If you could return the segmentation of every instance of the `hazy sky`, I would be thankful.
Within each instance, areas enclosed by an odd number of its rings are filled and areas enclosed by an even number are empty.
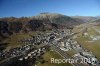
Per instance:
[[[0,17],[7,17],[12,16],[16,17],[29,16],[33,16],[38,14],[42,12],[45,12],[58,13],[64,14],[70,16],[78,15],[85,16],[93,16],[100,15],[100,0],[0,0]]]

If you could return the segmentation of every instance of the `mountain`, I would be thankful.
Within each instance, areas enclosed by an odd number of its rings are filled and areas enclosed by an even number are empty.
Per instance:
[[[34,18],[38,19],[43,20],[50,23],[60,24],[68,26],[71,25],[75,25],[79,24],[79,22],[72,18],[68,16],[60,14],[54,13],[42,13],[38,15],[33,17]]]
[[[18,18],[12,17],[0,18],[0,31],[1,29],[0,33],[0,37],[6,37],[14,33],[25,33],[38,30],[40,31],[41,29],[41,31],[54,29],[58,29],[59,27],[59,29],[64,28],[71,28],[76,25],[81,24],[81,21],[71,18],[71,17],[60,14],[54,13],[40,13],[39,15],[31,17],[24,17]]]

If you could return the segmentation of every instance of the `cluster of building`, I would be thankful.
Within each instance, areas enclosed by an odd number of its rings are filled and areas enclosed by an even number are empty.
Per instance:
[[[31,46],[29,45],[24,45],[20,47],[13,48],[7,51],[4,51],[0,52],[0,59],[5,59],[11,57],[15,57],[23,55],[25,55],[25,53],[27,53],[31,48]]]
[[[22,61],[17,63],[27,62],[26,61],[30,63],[31,61],[35,60],[33,58],[37,59],[35,58],[42,56],[49,47],[48,44],[50,44],[51,41],[55,38],[55,34],[52,32],[44,34],[40,34],[33,36],[32,36],[29,38],[22,39],[17,42],[22,43],[22,46],[10,49],[11,50],[4,51],[4,50],[0,52],[0,61],[2,61],[6,59],[12,60],[10,59],[15,58],[17,59],[13,60],[14,61],[18,62],[15,60]],[[37,48],[34,46],[38,46],[40,45],[42,46]],[[32,60],[29,62],[30,59],[33,59],[33,60]]]
[[[90,52],[83,48],[78,42],[73,39],[73,37],[70,37],[74,34],[70,31],[72,30],[63,29],[63,30],[58,29],[60,30],[53,31],[49,33],[41,34],[39,34],[35,36],[31,36],[31,38],[26,38],[19,41],[17,41],[24,44],[20,47],[18,47],[8,50],[10,51],[4,51],[0,52],[0,60],[5,59],[11,57],[17,57],[19,56],[18,60],[21,61],[26,60],[31,58],[35,58],[41,56],[44,52],[45,54],[45,52],[48,47],[48,46],[52,46],[52,44],[56,45],[59,49],[60,47],[60,50],[64,51],[68,51],[72,49],[76,50],[77,54],[76,54],[72,57],[75,59],[86,58],[88,58],[86,59],[91,58],[92,62],[89,62],[89,64],[93,65],[97,65],[98,62],[99,64],[99,62],[95,56]],[[41,47],[40,47],[36,49],[35,48],[34,46],[36,45],[40,45],[40,44],[45,46]]]
[[[67,40],[59,42],[59,46],[61,50],[67,51],[73,49],[78,50],[76,51],[81,50],[83,49],[81,45],[79,45],[77,41],[71,39],[67,39]]]
[[[87,64],[93,66],[91,65],[96,66],[100,66],[100,62],[99,61],[96,57],[96,56],[93,55],[92,52],[82,51],[84,52],[80,52],[74,55],[73,57],[74,59],[79,61],[80,59],[80,63]]]
[[[0,60],[6,59],[6,58],[13,58],[13,57],[17,57],[17,56],[26,56],[28,54],[30,55],[29,53],[32,52],[33,53],[34,52],[36,54],[36,51],[37,53],[40,53],[40,52],[45,50],[45,48],[42,49],[42,48],[39,48],[39,50],[36,50],[33,46],[32,44],[27,44],[20,47],[13,48],[8,51],[2,51],[2,52],[0,52]],[[33,51],[33,52],[32,52]],[[34,52],[35,51],[35,52]]]
[[[33,36],[30,38],[26,38],[19,41],[17,42],[23,43],[23,45],[19,47],[13,48],[7,51],[1,51],[0,54],[0,59],[1,61],[7,58],[15,57],[22,56],[22,57],[26,56],[26,57],[25,58],[29,56],[33,56],[36,55],[37,56],[41,55],[41,51],[42,53],[46,50],[45,47],[46,49],[45,45],[46,47],[46,45],[48,41],[46,40],[48,40],[46,36],[42,35],[35,35],[37,36]],[[33,46],[43,44],[44,43],[46,44],[42,46],[45,48],[41,48],[40,46],[40,49],[39,47],[37,51],[36,48]],[[25,55],[29,55],[27,56]],[[32,53],[32,51],[33,51],[33,52]],[[31,52],[31,53],[30,54],[30,52]]]
[[[100,36],[93,36],[91,35],[90,37],[93,41],[98,40],[100,40]]]
[[[83,62],[83,64],[93,65],[100,66],[100,63],[96,56],[92,54],[93,53],[89,51],[84,48],[76,41],[75,41],[73,37],[71,37],[67,39],[68,38],[64,38],[60,37],[62,38],[58,38],[54,39],[58,42],[55,44],[58,44],[59,48],[64,51],[68,51],[73,49],[77,52],[76,53],[73,57],[76,61],[76,59],[80,60],[80,58]],[[62,35],[68,36],[68,34],[64,34]],[[70,34],[69,35],[70,37]],[[98,38],[99,38],[99,37],[98,36]]]
[[[29,37],[31,38],[26,38],[19,41],[20,42],[24,44],[33,44],[33,43],[37,45],[45,43],[46,45],[48,43],[51,35],[47,34],[46,35],[40,34],[39,35],[33,36]]]
[[[22,60],[31,58],[35,57],[35,58],[40,56],[43,55],[46,50],[45,49],[47,48],[43,47],[41,48],[40,48],[30,52],[24,56],[20,57],[18,60],[22,61]]]

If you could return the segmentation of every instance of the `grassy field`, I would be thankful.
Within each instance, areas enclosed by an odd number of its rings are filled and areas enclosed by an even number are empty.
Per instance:
[[[67,54],[71,55],[70,56],[71,58],[74,54],[78,53],[73,49],[72,49],[68,51],[67,50]]]
[[[96,26],[94,27],[100,30],[100,26]]]
[[[90,37],[91,35],[96,36],[100,36],[100,34],[97,32],[91,27],[94,27],[89,25],[88,28],[88,36],[85,36],[85,37],[80,34],[79,33],[79,38],[78,36],[76,40],[85,48],[93,52],[93,53],[100,61],[100,40],[97,40],[92,42],[88,42],[88,41],[92,41]],[[74,31],[78,29],[76,27]],[[80,28],[79,26],[78,30]],[[98,26],[97,29],[99,29]],[[81,27],[82,29],[82,26]],[[83,28],[84,28],[84,27],[83,26]]]
[[[73,66],[71,64],[67,63],[61,63],[59,64],[55,63],[51,63],[51,58],[59,59],[63,59],[59,54],[54,51],[50,51],[46,52],[43,56],[43,57],[46,62],[43,64],[40,63],[40,65],[38,62],[37,66]]]
[[[93,52],[94,56],[95,54],[100,61],[100,41],[90,42],[85,42],[87,41],[84,37],[81,37],[77,38],[77,41],[85,48]]]
[[[22,43],[18,42],[20,40],[26,38],[30,38],[30,35],[36,35],[37,33],[36,32],[32,32],[32,33],[18,34],[14,34],[12,35],[8,38],[2,41],[4,43],[8,43],[8,44],[6,48],[6,50],[10,50],[8,49],[12,48],[23,45]]]

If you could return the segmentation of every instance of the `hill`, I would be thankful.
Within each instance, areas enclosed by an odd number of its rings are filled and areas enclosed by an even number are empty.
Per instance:
[[[81,21],[86,23],[87,22],[91,22],[96,20],[100,18],[96,17],[90,16],[71,16],[71,17],[76,19],[81,20]]]
[[[100,22],[100,19],[98,19],[93,22]]]

